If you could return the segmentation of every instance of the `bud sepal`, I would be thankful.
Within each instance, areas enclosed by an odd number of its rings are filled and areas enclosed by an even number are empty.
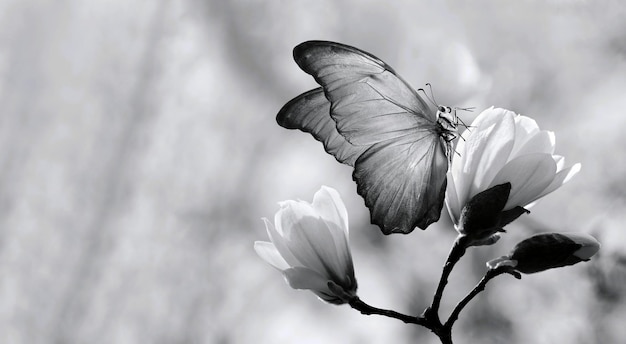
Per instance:
[[[511,189],[511,183],[506,182],[492,187],[475,195],[464,207],[461,213],[457,230],[460,234],[468,237],[470,246],[492,245],[499,240],[499,236],[498,232],[504,232],[506,231],[502,228],[523,214],[530,212],[520,206],[507,210],[503,210],[508,200]]]

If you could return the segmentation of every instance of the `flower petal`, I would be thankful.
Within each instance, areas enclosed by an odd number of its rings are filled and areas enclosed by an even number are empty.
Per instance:
[[[553,154],[552,156],[555,161],[557,165],[557,171],[560,171],[564,169],[565,163],[565,158],[562,156]]]
[[[318,217],[317,214],[311,205],[305,202],[286,201],[281,204],[282,207],[277,214],[277,223],[281,226],[285,243],[289,250],[303,266],[310,268],[327,275],[331,273],[338,265],[330,266],[329,263],[336,263],[338,260],[334,242],[330,233],[324,220]]]
[[[524,206],[537,198],[537,197],[554,179],[556,171],[556,164],[550,154],[530,154],[518,157],[506,164],[490,184],[494,186],[502,183],[511,182],[512,188],[507,203],[504,210],[510,209],[516,206]]]
[[[487,262],[486,264],[489,269],[495,269],[503,266],[507,266],[514,267],[517,265],[517,261],[513,260],[508,256],[501,256],[501,257],[493,259]]]
[[[347,211],[339,194],[334,188],[323,186],[315,195],[313,202],[313,207],[319,215],[326,223],[333,238],[337,255],[340,263],[338,267],[339,271],[347,271],[353,269],[353,264],[348,242],[349,230],[348,216]]]
[[[564,184],[570,180],[579,172],[582,164],[578,163],[570,167],[562,170],[557,173],[554,179],[536,198],[536,200],[554,191]]]
[[[345,232],[346,237],[349,231],[348,214],[345,206],[338,192],[334,189],[323,185],[320,190],[314,195],[313,202],[313,207],[320,217],[324,219],[326,222],[339,224]]]
[[[463,149],[458,151],[461,156],[453,159],[451,170],[456,183],[457,195],[461,204],[465,203],[477,193],[487,174],[494,173],[505,163],[513,146],[514,122],[512,113],[502,109],[496,109],[492,107],[483,111],[473,122],[471,131],[465,142],[457,145]],[[497,167],[492,166],[494,163]]]
[[[515,118],[516,131],[515,134],[516,147],[520,147],[526,143],[528,139],[529,139],[540,131],[539,127],[535,120],[529,117],[521,115],[516,115]]]
[[[599,251],[600,247],[600,243],[596,239],[590,235],[581,233],[561,233],[578,244],[582,246],[582,247],[573,253],[573,255],[583,260],[588,260]]]
[[[260,241],[256,241],[254,244],[254,248],[257,254],[268,263],[275,267],[277,269],[282,271],[290,268],[289,264],[285,260],[280,254],[276,248],[272,243],[268,242]]]
[[[461,207],[456,188],[455,180],[452,176],[452,172],[450,170],[447,174],[447,182],[448,184],[446,190],[445,201],[448,212],[454,224],[458,224],[461,211]]]
[[[295,268],[290,268],[283,271],[285,277],[288,283],[292,288],[297,289],[306,289],[318,291],[327,293],[331,293],[327,284],[329,280],[317,272],[311,269],[303,267],[293,267]]]
[[[272,243],[279,253],[288,264],[290,266],[300,266],[302,265],[298,260],[291,252],[282,236],[266,218],[263,218],[269,238]]]
[[[292,231],[292,237],[287,242],[290,250],[303,265],[314,270],[330,279],[339,282],[343,281],[340,278],[346,274],[346,265],[345,257],[340,256],[332,236],[325,222],[321,218],[305,217],[296,222],[295,227]]]
[[[515,134],[517,135],[524,135],[523,132],[527,135],[533,134],[539,131],[539,127],[536,121],[530,117],[522,115],[518,115],[515,117],[516,127],[522,129],[522,132],[519,132]]]
[[[277,232],[281,234],[285,239],[289,239],[292,234],[291,231],[300,219],[304,217],[319,217],[309,202],[288,200],[287,201],[279,202],[281,208],[275,215],[275,223]]]
[[[501,109],[494,109],[491,111],[487,112],[484,120],[480,121],[478,126],[466,144],[464,172],[472,183],[468,189],[468,193],[464,195],[459,195],[460,199],[468,200],[481,191],[486,190],[490,182],[502,166],[506,164],[514,144],[515,125],[513,112]]]
[[[516,141],[515,146],[511,154],[511,159],[522,155],[536,153],[540,153],[553,154],[555,147],[555,136],[553,132],[547,131],[539,131],[533,135],[528,137],[524,143],[520,143]],[[520,130],[517,127],[516,130]]]

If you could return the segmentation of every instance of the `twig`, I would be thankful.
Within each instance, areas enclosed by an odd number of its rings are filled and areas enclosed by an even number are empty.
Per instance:
[[[428,319],[433,319],[440,323],[438,313],[444,290],[448,282],[449,276],[455,265],[465,253],[467,248],[466,237],[461,235],[457,237],[450,251],[447,259],[444,265],[440,279],[430,307],[425,310],[423,316]]]
[[[369,305],[356,296],[348,302],[350,306],[361,313],[367,315],[375,314],[397,319],[409,324],[414,324],[422,326],[432,331],[440,340],[442,344],[453,344],[452,337],[452,327],[458,318],[460,313],[474,297],[484,290],[487,283],[492,279],[499,275],[506,273],[511,274],[520,280],[521,274],[508,266],[502,266],[495,269],[488,270],[485,275],[474,288],[471,292],[466,295],[455,307],[446,322],[442,323],[439,318],[438,313],[444,289],[448,282],[448,278],[454,266],[464,254],[468,246],[467,238],[461,234],[455,241],[451,249],[446,262],[443,268],[441,277],[430,307],[425,310],[421,316],[412,316],[391,310],[377,308]]]
[[[376,314],[397,319],[407,323],[415,324],[427,327],[425,320],[421,317],[412,316],[404,314],[391,310],[382,309],[371,306],[367,304],[357,297],[349,302],[349,305],[363,314],[368,315]]]
[[[460,313],[469,302],[476,296],[485,289],[486,284],[492,279],[499,275],[506,273],[510,274],[519,279],[521,278],[521,274],[510,267],[505,266],[494,269],[490,269],[474,288],[470,293],[469,293],[456,305],[447,321],[443,326],[446,330],[451,332],[452,327],[456,320],[457,320]]]

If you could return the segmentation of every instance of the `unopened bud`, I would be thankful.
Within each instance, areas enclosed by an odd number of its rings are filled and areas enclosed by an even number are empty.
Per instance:
[[[533,273],[551,269],[575,264],[582,261],[587,261],[599,251],[600,244],[596,239],[588,235],[582,234],[549,233],[545,234],[538,234],[522,241],[516,245],[509,255],[498,258],[488,262],[487,266],[492,269],[501,266],[510,266],[523,273]]]

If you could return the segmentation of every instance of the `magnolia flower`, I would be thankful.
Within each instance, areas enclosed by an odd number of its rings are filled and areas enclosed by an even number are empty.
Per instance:
[[[555,146],[555,137],[553,132],[541,130],[533,119],[525,116],[517,115],[510,111],[492,107],[479,114],[464,135],[465,140],[459,140],[455,150],[460,155],[454,158],[447,176],[446,205],[454,223],[458,226],[461,213],[465,205],[476,195],[497,185],[511,183],[511,188],[503,212],[518,207],[529,207],[532,202],[554,191],[567,182],[580,171],[580,163],[566,168],[564,158],[554,154]]]
[[[543,271],[548,269],[561,267],[575,264],[582,261],[587,261],[600,250],[600,244],[596,239],[591,236],[583,234],[563,233],[548,233],[546,234],[539,234],[524,240],[517,244],[508,256],[503,256],[487,262],[487,266],[492,269],[504,266],[508,266],[523,273],[533,273]]]
[[[283,273],[288,284],[295,289],[309,289],[323,300],[335,304],[345,303],[355,298],[357,286],[351,254],[348,244],[348,218],[346,209],[337,191],[329,187],[323,186],[314,196],[313,203],[289,200],[279,203],[281,209],[275,214],[274,226],[267,219],[263,219],[271,242],[256,241],[254,245],[257,254],[267,262]]]

